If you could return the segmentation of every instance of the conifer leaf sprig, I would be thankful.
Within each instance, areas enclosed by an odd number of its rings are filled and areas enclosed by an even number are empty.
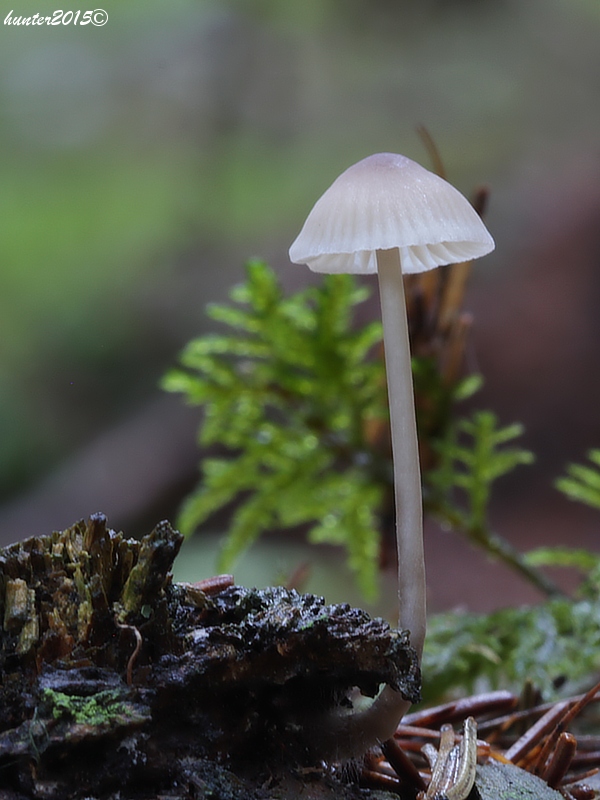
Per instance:
[[[426,509],[445,525],[461,533],[491,556],[502,561],[548,596],[559,596],[561,592],[553,581],[531,563],[507,540],[492,531],[488,512],[493,484],[497,479],[521,465],[531,464],[535,458],[532,453],[520,447],[507,445],[522,434],[524,428],[518,423],[500,427],[496,415],[489,411],[475,411],[470,418],[459,418],[450,423],[445,437],[437,442],[438,465],[426,474]]]
[[[600,509],[600,449],[591,449],[588,453],[588,459],[592,462],[592,466],[577,464],[571,464],[567,466],[567,475],[558,479],[554,484],[558,489],[570,498],[584,503],[594,508]]]
[[[352,328],[353,307],[366,299],[368,292],[347,275],[328,275],[321,284],[285,298],[274,272],[261,261],[249,262],[246,282],[230,292],[233,305],[210,305],[206,313],[232,331],[204,336],[189,343],[181,357],[182,368],[170,371],[164,379],[164,389],[183,393],[188,403],[205,408],[199,439],[203,445],[221,444],[230,452],[224,456],[203,459],[201,484],[185,503],[178,522],[183,533],[190,533],[215,511],[236,498],[237,503],[221,555],[220,568],[227,568],[263,531],[308,524],[310,541],[341,544],[347,549],[348,561],[366,597],[375,597],[379,541],[379,516],[384,488],[376,477],[378,456],[364,436],[370,421],[387,419],[384,367],[381,359],[368,359],[371,349],[381,341],[381,324],[375,321],[358,330]]]
[[[473,537],[488,527],[488,508],[494,482],[500,477],[522,464],[531,464],[534,458],[532,453],[519,447],[505,445],[523,434],[523,427],[517,423],[500,428],[496,415],[489,411],[477,411],[469,418],[458,419],[449,426],[446,438],[438,444],[439,462],[438,467],[428,473],[428,482],[435,490],[440,508],[447,511],[460,525],[463,530],[470,531]],[[456,490],[460,491],[466,501],[462,506],[457,502]]]

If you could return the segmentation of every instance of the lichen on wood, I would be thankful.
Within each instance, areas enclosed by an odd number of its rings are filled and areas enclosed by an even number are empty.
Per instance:
[[[349,713],[353,687],[372,697],[385,682],[414,702],[419,694],[419,669],[407,634],[346,605],[330,606],[321,598],[276,588],[259,591],[231,585],[212,595],[193,585],[172,583],[170,570],[183,538],[165,522],[139,542],[109,529],[104,515],[98,514],[63,531],[29,539],[0,551],[0,784],[3,800],[65,800],[81,798],[180,798],[285,798],[310,784],[307,797],[374,797],[378,795],[337,783],[331,776],[294,771],[314,767],[320,756],[311,749],[311,733],[325,713]]]

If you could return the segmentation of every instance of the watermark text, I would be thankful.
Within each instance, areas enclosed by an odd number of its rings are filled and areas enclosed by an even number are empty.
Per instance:
[[[52,26],[59,25],[68,26],[66,25],[82,26],[90,24],[97,27],[105,25],[108,20],[108,13],[102,9],[86,10],[67,10],[57,9],[49,16],[38,13],[28,16],[20,15],[16,15],[14,10],[9,11],[4,20],[4,25],[23,26],[34,26],[45,25]]]

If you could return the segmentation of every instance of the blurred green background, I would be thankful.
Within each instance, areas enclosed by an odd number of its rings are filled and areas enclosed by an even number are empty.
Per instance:
[[[479,404],[494,408],[506,423],[518,419],[528,426],[526,445],[538,453],[538,466],[509,480],[497,505],[497,523],[516,544],[533,545],[540,539],[597,546],[597,520],[556,495],[548,484],[568,459],[578,459],[599,440],[600,270],[600,4],[595,0],[191,0],[102,2],[109,18],[105,26],[0,26],[0,542],[65,527],[81,516],[103,509],[112,525],[137,536],[164,516],[174,518],[180,499],[197,482],[196,413],[156,387],[184,343],[207,328],[202,308],[241,278],[244,259],[257,254],[271,262],[291,290],[315,278],[288,263],[287,251],[313,202],[345,167],[371,153],[389,149],[430,164],[415,127],[425,124],[441,151],[450,180],[467,194],[480,182],[493,188],[487,221],[498,250],[476,266],[468,301],[475,319],[470,368],[481,369],[488,380]],[[470,555],[441,531],[430,532],[435,606],[452,605],[459,595],[443,580],[455,558],[454,587]],[[0,18],[52,13],[58,7],[43,0],[10,0]],[[464,602],[497,605],[509,589],[501,576],[497,595],[487,602],[490,580],[484,569]],[[260,575],[293,569],[303,555],[293,552],[285,563],[259,550],[253,557]],[[211,560],[190,570],[199,578],[211,573]],[[339,594],[349,591],[343,574]]]

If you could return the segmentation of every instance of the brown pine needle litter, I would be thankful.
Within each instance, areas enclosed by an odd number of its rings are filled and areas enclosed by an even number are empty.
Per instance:
[[[432,771],[435,779],[445,770],[442,794],[446,797],[461,800],[470,792],[471,786],[454,784],[452,776],[465,775],[473,766],[465,763],[473,754],[467,755],[468,745],[460,746],[464,735],[454,732],[451,726],[463,726],[473,732],[472,718],[476,724],[477,737],[476,741],[477,761],[482,764],[491,759],[503,763],[511,763],[542,778],[550,787],[560,790],[568,800],[585,800],[596,796],[595,792],[581,782],[600,771],[600,735],[577,734],[569,729],[585,708],[600,700],[600,681],[584,694],[551,703],[539,703],[523,708],[523,699],[508,691],[499,691],[476,695],[406,715],[393,737],[367,757],[361,779],[361,785],[426,799],[439,796],[440,787],[432,784]],[[445,759],[446,763],[437,765],[438,759]]]

